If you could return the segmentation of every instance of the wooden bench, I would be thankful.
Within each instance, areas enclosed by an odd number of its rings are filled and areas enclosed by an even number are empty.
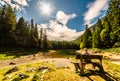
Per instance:
[[[103,58],[103,55],[76,55],[76,59],[79,59],[80,60],[80,63],[79,64],[77,63],[75,65],[76,70],[78,70],[79,68],[76,68],[76,67],[80,67],[80,70],[82,75],[84,73],[84,67],[85,67],[85,64],[92,64],[94,66],[94,68],[97,66],[101,71],[104,71],[102,66],[102,58]],[[99,60],[99,62],[92,62],[92,59],[98,59]],[[84,61],[89,59],[89,61]],[[79,66],[80,65],[80,66]]]

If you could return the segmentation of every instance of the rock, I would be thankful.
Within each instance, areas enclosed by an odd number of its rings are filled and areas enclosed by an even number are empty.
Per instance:
[[[111,56],[112,56],[112,54],[108,55]]]
[[[43,70],[42,71],[43,74],[49,71],[48,69],[45,69]]]
[[[100,51],[102,50],[98,50],[98,53],[102,52]]]
[[[71,61],[73,59],[70,58],[66,58]]]
[[[10,79],[10,76],[5,76],[3,79],[3,80]]]
[[[52,70],[51,68],[43,66],[42,67],[40,66],[38,70],[38,71],[42,71],[42,73],[45,73]]]
[[[7,71],[6,74],[7,74],[18,71],[19,70],[17,66],[16,66],[12,68]]]
[[[53,59],[52,62],[55,62],[57,60]]]
[[[12,62],[10,62],[9,65],[16,65],[16,63]]]
[[[22,73],[17,76],[21,79],[28,78],[29,76],[25,74]]]
[[[49,63],[49,61],[42,61],[45,63]]]
[[[51,68],[44,66],[41,67],[41,65],[38,70],[40,71],[46,69],[52,70],[51,69]]]
[[[116,55],[120,55],[118,52]]]
[[[43,78],[45,77],[41,76],[40,79],[40,81],[43,81]]]
[[[27,72],[31,72],[36,71],[36,68],[28,68]]]
[[[33,81],[37,81],[39,78],[40,77],[36,74],[35,74],[32,80]]]
[[[35,60],[35,54],[31,55],[33,56],[33,60]]]

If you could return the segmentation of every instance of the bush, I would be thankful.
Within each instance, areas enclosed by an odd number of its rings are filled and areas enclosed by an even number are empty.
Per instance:
[[[116,42],[113,46],[114,47],[120,47],[120,42]]]

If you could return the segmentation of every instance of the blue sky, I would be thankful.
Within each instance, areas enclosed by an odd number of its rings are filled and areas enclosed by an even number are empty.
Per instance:
[[[106,0],[2,0],[4,1],[0,1],[1,4],[3,5],[7,3],[8,4],[12,6],[12,7],[17,9],[17,19],[21,18],[19,17],[24,17],[25,19],[29,21],[32,19],[34,19],[34,22],[38,24],[38,28],[47,28],[48,39],[53,40],[63,40],[70,41],[75,39],[81,35],[84,32],[85,24],[87,24],[90,26],[94,24],[97,20],[99,18],[101,18],[105,16],[108,6],[108,1]],[[50,29],[52,30],[49,30]]]

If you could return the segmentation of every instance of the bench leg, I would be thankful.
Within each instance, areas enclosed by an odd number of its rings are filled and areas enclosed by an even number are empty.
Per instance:
[[[74,63],[75,68],[75,72],[76,71],[80,70],[80,66],[79,63]]]
[[[85,66],[82,62],[81,66],[81,70],[80,68],[81,74],[84,74],[84,68]]]
[[[93,63],[94,68],[97,66],[101,71],[105,71],[104,70],[101,64],[97,63]]]

